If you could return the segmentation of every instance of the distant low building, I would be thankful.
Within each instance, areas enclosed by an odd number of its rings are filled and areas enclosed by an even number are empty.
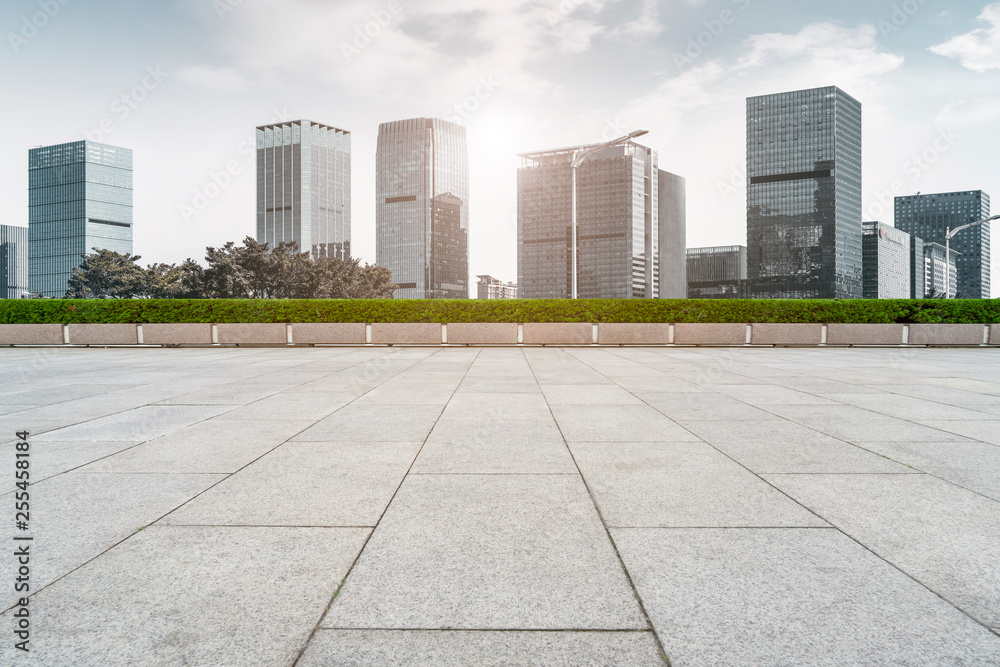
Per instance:
[[[747,246],[730,246],[692,248],[687,250],[687,264],[688,298],[697,299],[730,298],[747,298]]]
[[[489,275],[479,275],[477,287],[478,291],[477,298],[481,300],[492,299],[517,299],[517,283],[511,282],[505,283]]]
[[[867,299],[905,299],[910,297],[911,285],[911,243],[909,234],[884,223],[878,222],[864,222],[863,227],[862,245],[863,251],[863,296]]]
[[[17,299],[29,291],[28,250],[29,229],[25,227],[0,225],[0,299]]]

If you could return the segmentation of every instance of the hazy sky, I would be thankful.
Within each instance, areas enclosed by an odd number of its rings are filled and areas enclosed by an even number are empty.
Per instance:
[[[31,147],[89,138],[135,150],[135,251],[147,263],[203,259],[205,247],[255,234],[253,128],[272,121],[306,118],[352,131],[353,139],[353,251],[365,261],[374,262],[374,155],[379,122],[420,116],[457,117],[468,127],[471,158],[471,271],[516,280],[516,153],[608,139],[638,127],[651,130],[641,141],[659,151],[660,167],[688,179],[688,246],[745,244],[745,97],[837,84],[864,104],[864,181],[866,218],[892,222],[891,194],[982,189],[1000,198],[1000,4],[971,0],[847,0],[816,2],[779,0],[164,0],[4,0],[1,6],[0,114],[9,135],[0,148],[0,224],[27,225],[27,152]],[[1000,251],[994,253],[994,297],[1000,294]]]

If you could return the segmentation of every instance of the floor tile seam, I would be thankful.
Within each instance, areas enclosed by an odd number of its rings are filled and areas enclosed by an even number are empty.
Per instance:
[[[368,534],[327,603],[318,615],[316,622],[303,643],[290,667],[296,667],[303,657],[326,616],[329,612],[340,592],[345,585],[375,533],[412,470],[437,424],[447,407],[447,402],[431,426],[411,462],[392,495],[380,514],[374,526]],[[463,375],[463,380],[483,351],[480,347],[476,352]],[[442,353],[445,348],[439,348],[422,359],[429,359]],[[457,391],[457,387],[452,394],[452,399]]]
[[[567,452],[576,468],[577,474],[589,497],[595,512],[607,539],[632,592],[641,614],[654,638],[660,656],[666,664],[670,665],[670,659],[660,638],[656,631],[644,602],[641,597],[632,575],[628,569],[598,504],[593,492],[588,483],[554,413],[546,398],[546,405],[562,439]],[[534,370],[525,352],[522,350],[529,367],[534,375]],[[589,366],[571,354],[570,355],[579,363]]]
[[[834,531],[843,532],[836,526],[831,524],[824,526],[811,526],[805,525],[799,526],[795,525],[789,526],[692,526],[675,525],[659,526],[629,526],[621,525],[608,527],[615,530],[731,530],[735,531],[742,530],[748,531],[759,530],[769,530],[773,531],[782,530],[794,531],[809,530]]]
[[[153,529],[160,530],[165,529],[188,528],[252,529],[269,528],[292,529],[302,528],[339,530],[348,529],[362,530],[373,530],[375,525],[307,524],[239,524],[232,523],[212,524],[186,523],[184,524],[158,524],[148,526],[144,529]]]
[[[578,474],[574,472],[560,473],[538,473],[516,472],[410,472],[415,476],[474,476],[533,477],[560,477],[573,476]]]
[[[970,488],[964,485],[945,478],[937,474],[919,469],[886,456],[875,454],[889,460],[917,471],[913,473],[844,473],[828,472],[806,473],[784,473],[762,472],[758,475],[781,476],[855,476],[859,477],[866,476],[889,476],[918,478],[925,477],[935,479],[947,485],[967,492],[993,503],[1000,503],[1000,499],[995,498],[984,493]]]
[[[344,632],[408,632],[431,633],[511,633],[560,634],[633,634],[638,635],[645,634],[656,635],[651,629],[631,628],[515,628],[510,627],[494,628],[465,628],[457,627],[438,628],[404,627],[358,627],[322,626],[318,630]]]

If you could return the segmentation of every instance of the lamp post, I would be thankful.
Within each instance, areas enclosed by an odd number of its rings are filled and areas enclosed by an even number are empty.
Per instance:
[[[595,152],[623,144],[635,138],[648,134],[648,130],[636,130],[622,137],[583,151],[574,151],[571,166],[571,233],[572,255],[572,274],[571,299],[578,299],[578,260],[577,237],[578,233],[577,210],[577,170],[587,157]]]
[[[949,226],[946,230],[945,240],[946,242],[946,262],[945,266],[946,298],[948,299],[952,298],[951,293],[950,266],[950,241],[959,233],[967,229],[1000,219],[1000,215],[996,215],[989,218],[957,227],[953,231]],[[956,272],[956,284],[957,282],[957,270]]]

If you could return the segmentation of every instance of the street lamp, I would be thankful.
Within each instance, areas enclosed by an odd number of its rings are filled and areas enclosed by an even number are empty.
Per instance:
[[[950,270],[950,241],[959,233],[967,229],[1000,219],[1000,215],[996,215],[989,218],[957,227],[953,231],[949,226],[946,230],[945,241],[946,239],[946,261],[945,266],[946,298],[951,299]]]
[[[578,260],[577,237],[578,232],[577,211],[577,170],[587,157],[595,152],[620,145],[638,137],[648,134],[648,130],[636,130],[622,137],[583,151],[575,150],[571,164],[571,232],[572,254],[572,299],[578,299]]]

